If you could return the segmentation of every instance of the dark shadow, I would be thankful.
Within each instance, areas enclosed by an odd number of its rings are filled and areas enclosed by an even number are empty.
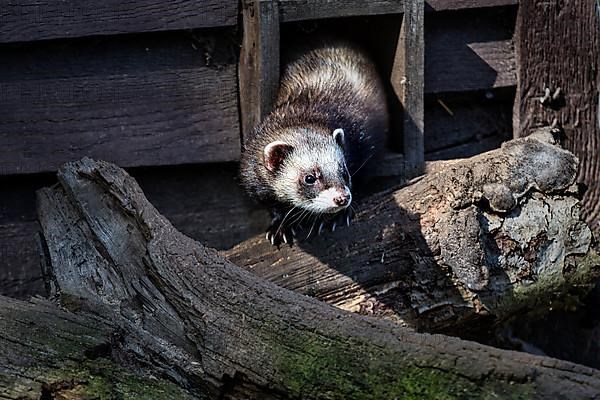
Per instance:
[[[339,288],[349,288],[356,284],[366,292],[365,298],[353,310],[368,315],[387,316],[393,319],[398,318],[417,330],[431,332],[442,332],[457,335],[464,333],[462,323],[468,322],[473,326],[472,318],[481,318],[481,327],[486,317],[477,317],[465,303],[461,294],[449,277],[453,273],[448,266],[439,265],[443,242],[439,232],[433,242],[427,242],[422,233],[433,228],[420,216],[403,207],[402,200],[414,205],[415,199],[408,195],[394,196],[394,192],[401,187],[393,187],[383,192],[357,201],[358,213],[354,222],[348,227],[339,227],[333,232],[328,230],[317,237],[318,225],[312,226],[310,219],[297,234],[301,240],[295,244],[304,251],[318,259],[324,266],[311,266],[310,270],[300,265],[269,266],[278,270],[269,275],[269,279],[285,287],[301,287],[304,293],[338,304],[344,303],[347,293]],[[490,279],[497,285],[508,280],[504,270],[497,267],[499,250],[491,240],[484,240],[485,263],[490,270]],[[293,257],[294,249],[283,245],[280,251],[281,258]],[[477,292],[482,298],[486,298],[489,289],[485,286]],[[483,227],[483,222],[478,219],[475,224]],[[447,325],[453,325],[452,330],[447,329]],[[310,231],[312,236],[305,239]]]
[[[478,90],[514,85],[516,78],[514,66],[514,51],[512,43],[516,18],[516,8],[512,7],[501,8],[453,11],[426,14],[425,23],[425,93],[437,93]]]

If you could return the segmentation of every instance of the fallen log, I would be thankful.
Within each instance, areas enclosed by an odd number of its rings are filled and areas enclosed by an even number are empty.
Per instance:
[[[113,328],[109,350],[102,353],[124,367],[168,379],[200,398],[221,399],[320,399],[418,398],[423,399],[456,398],[593,398],[600,390],[600,372],[567,362],[497,349],[441,335],[421,334],[387,321],[348,313],[316,300],[279,287],[235,266],[220,255],[178,232],[145,198],[135,181],[122,170],[110,164],[85,159],[65,166],[58,173],[60,185],[38,192],[38,210],[44,238],[45,276],[51,293],[63,307],[100,318]]]
[[[135,399],[194,399],[190,392],[167,379],[127,370],[110,357],[112,336],[118,332],[115,325],[94,315],[77,315],[61,310],[46,300],[36,299],[26,302],[0,296],[0,399],[17,399],[22,400],[128,398]]]
[[[590,229],[580,219],[580,204],[574,189],[578,161],[572,154],[556,146],[550,129],[542,129],[530,137],[507,142],[499,149],[468,159],[445,162],[412,185],[368,198],[362,202],[352,226],[275,252],[261,235],[248,240],[223,253],[232,262],[283,287],[314,297],[349,311],[382,317],[423,331],[456,332],[477,324],[482,317],[492,321],[520,313],[525,309],[549,309],[586,293],[599,280],[600,259],[593,248]]]

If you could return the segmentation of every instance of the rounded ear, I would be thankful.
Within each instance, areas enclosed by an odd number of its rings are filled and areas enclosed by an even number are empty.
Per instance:
[[[281,166],[283,162],[292,150],[294,148],[289,144],[282,141],[274,141],[265,146],[264,151],[264,165],[270,172],[274,172],[278,170]]]
[[[342,147],[344,147],[344,131],[342,128],[338,128],[333,131],[333,137],[337,144],[341,146]]]

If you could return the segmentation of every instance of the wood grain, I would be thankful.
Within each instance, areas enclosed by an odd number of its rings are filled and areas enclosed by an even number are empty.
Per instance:
[[[560,2],[522,2],[519,9],[516,40],[519,63],[519,84],[515,108],[516,136],[528,135],[536,126],[553,124],[554,120],[565,132],[565,146],[576,154],[582,162],[578,178],[587,188],[583,196],[584,216],[596,233],[600,235],[600,128],[598,124],[597,106],[600,83],[600,27],[596,6],[593,1],[568,0]],[[547,86],[553,94],[560,87],[562,93],[554,104],[543,107],[540,101]]]
[[[404,6],[405,0],[375,0],[371,1],[355,0],[344,0],[343,2],[328,0],[280,0],[281,21],[286,22],[313,19],[336,18],[342,17],[400,13],[404,12]]]
[[[402,106],[403,118],[403,151],[405,163],[405,172],[410,176],[420,175],[424,170],[424,24],[424,2],[420,0],[407,1],[405,12],[402,16],[402,23],[398,40],[391,77],[391,84]]]
[[[484,94],[475,93],[470,95],[441,95],[429,96],[425,108],[425,124],[426,128],[425,143],[426,160],[433,160],[469,157],[499,146],[501,142],[512,138],[512,113],[514,90],[502,91],[495,90]]]
[[[249,0],[243,2],[243,37],[239,63],[239,77],[241,124],[244,137],[248,136],[256,125],[270,112],[276,96],[279,85],[280,55],[280,22],[279,5],[276,0]]]
[[[153,0],[105,0],[101,2],[90,0],[37,1],[29,0],[0,0],[0,42],[19,42],[63,38],[145,32],[188,29],[235,25],[237,21],[237,2],[230,0],[204,0],[200,1],[188,0],[173,0],[169,1]]]
[[[519,4],[519,0],[426,0],[426,12],[452,10],[459,10],[475,8],[481,8],[505,6],[514,6]]]
[[[467,91],[514,86],[516,82],[515,52],[512,38],[515,24],[515,10],[511,8],[498,10],[470,10],[458,13],[428,14],[425,35],[425,93]]]
[[[203,36],[181,33],[168,35],[45,43],[3,48],[0,72],[0,174],[17,174],[56,170],[60,164],[87,155],[113,161],[123,166],[166,165],[202,162],[232,161],[239,157],[240,143],[235,56],[226,36]]]
[[[62,185],[39,192],[39,214],[49,256],[45,265],[49,285],[65,307],[102,318],[118,332],[102,347],[105,357],[135,371],[142,369],[155,376],[164,376],[202,399],[342,399],[353,400],[373,398],[464,398],[467,392],[470,399],[509,398],[555,399],[560,398],[593,398],[600,389],[600,373],[592,369],[556,360],[500,350],[450,337],[417,333],[388,322],[347,313],[316,300],[278,287],[232,264],[221,255],[182,235],[148,203],[136,182],[116,166],[85,159],[62,168],[58,176]],[[74,381],[66,371],[64,382]],[[36,364],[34,354],[29,365]]]
[[[172,222],[182,232],[208,246],[218,249],[227,249],[248,238],[265,231],[270,221],[267,211],[244,195],[237,179],[237,163],[170,167],[137,168],[129,171],[136,177],[151,203]],[[0,187],[4,188],[0,201],[0,295],[22,298],[44,294],[36,236],[40,226],[36,223],[35,190],[55,183],[55,177],[46,175],[22,176],[0,177]]]

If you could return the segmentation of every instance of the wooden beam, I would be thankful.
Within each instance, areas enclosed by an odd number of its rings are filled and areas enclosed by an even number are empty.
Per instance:
[[[477,8],[484,8],[504,6],[513,6],[519,4],[519,0],[426,0],[426,12],[436,11],[457,10]]]
[[[519,81],[515,103],[515,136],[527,136],[538,126],[553,123],[564,130],[564,146],[580,158],[581,163],[578,179],[586,188],[582,201],[584,205],[583,215],[596,233],[600,236],[600,127],[598,121],[597,106],[600,83],[600,27],[597,1],[582,1],[546,2],[523,2],[519,7],[515,39],[517,52]],[[544,104],[540,101],[545,97]]]
[[[27,0],[17,0],[15,1],[2,1],[0,7],[0,42],[17,42],[64,38],[158,31],[203,28],[219,26],[234,26],[237,22],[238,3],[234,0],[204,0],[200,1],[188,0],[167,1],[157,0],[105,0],[101,1],[87,0],[39,1]]]
[[[342,2],[327,0],[280,0],[281,18],[282,22],[296,21],[314,19],[333,18],[355,16],[375,15],[382,14],[398,14],[404,12],[404,6],[405,0],[375,0],[371,1],[357,0],[346,0]]]
[[[403,124],[403,142],[406,173],[410,175],[417,175],[423,171],[424,167],[424,4],[423,0],[411,0],[406,2],[406,7],[402,19],[402,24],[398,41],[391,78],[392,86],[404,109]]]
[[[242,2],[243,8],[243,38],[239,64],[239,75],[241,122],[243,135],[247,136],[271,109],[276,96],[279,80],[280,46],[280,35],[279,4],[278,0],[246,0]]]
[[[238,160],[240,151],[239,117],[235,59],[231,56],[232,48],[217,36],[181,33],[147,37],[99,39],[71,42],[41,42],[2,49],[0,71],[0,175],[54,171],[63,163],[86,155],[112,161],[126,167],[228,161]]]

